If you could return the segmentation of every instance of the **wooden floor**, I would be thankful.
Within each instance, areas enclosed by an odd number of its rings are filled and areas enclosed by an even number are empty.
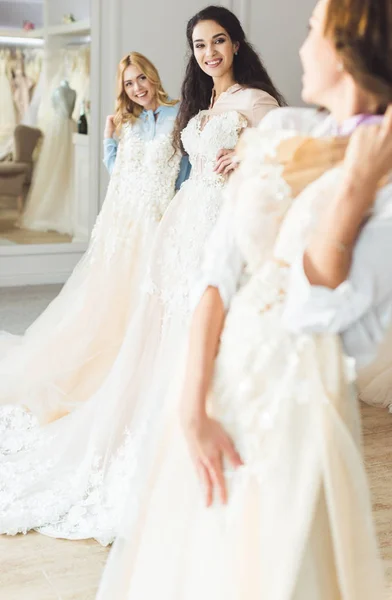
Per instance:
[[[8,537],[0,538],[0,600],[93,600],[108,550],[91,541],[81,542],[71,542],[51,539],[34,533],[26,536]],[[392,416],[383,410],[362,406],[366,460],[374,499],[374,513],[382,552],[389,580],[389,593],[388,600],[392,600]]]
[[[98,584],[108,552],[107,548],[102,547],[93,541],[80,541],[74,542],[49,538],[36,533],[30,533],[26,536],[8,537],[0,539],[0,600],[94,600]]]
[[[72,241],[72,237],[68,235],[55,232],[44,232],[21,229],[15,225],[18,218],[18,213],[14,205],[16,202],[3,197],[0,197],[0,245],[12,245],[16,244],[21,245],[68,243]]]
[[[384,560],[388,581],[388,600],[392,600],[392,415],[383,410],[363,405],[362,408],[364,443],[366,461],[373,497],[373,503],[374,515],[381,551]]]

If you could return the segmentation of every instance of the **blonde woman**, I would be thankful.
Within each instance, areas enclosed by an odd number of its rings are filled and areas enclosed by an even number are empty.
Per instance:
[[[172,134],[173,124],[178,112],[179,104],[177,100],[171,100],[163,88],[156,68],[143,56],[134,52],[122,59],[118,71],[118,86],[119,92],[117,100],[117,109],[115,114],[107,117],[104,135],[104,163],[111,175],[113,171],[118,151],[118,140],[116,135],[121,129],[125,121],[131,122],[133,134],[137,134],[145,141],[152,141],[158,134]],[[182,160],[181,169],[176,182],[177,190],[189,174],[190,169],[188,160]]]
[[[123,57],[118,68],[118,90],[116,111],[113,119],[108,119],[105,135],[105,161],[112,173],[104,205],[94,228],[89,248],[60,294],[27,331],[24,336],[17,337],[4,333],[0,336],[0,404],[8,405],[0,411],[0,430],[5,429],[4,444],[11,436],[13,447],[24,446],[23,426],[18,438],[15,427],[20,430],[20,417],[28,424],[37,416],[39,423],[47,423],[65,415],[90,397],[99,387],[109,370],[121,344],[126,325],[137,302],[140,281],[159,222],[174,194],[180,163],[180,156],[173,153],[172,132],[179,102],[171,100],[164,89],[157,70],[147,58],[135,52]],[[118,135],[118,144],[109,139],[115,127]]]

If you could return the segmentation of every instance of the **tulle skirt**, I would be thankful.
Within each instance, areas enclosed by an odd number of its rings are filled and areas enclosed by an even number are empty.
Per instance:
[[[59,297],[22,339],[16,338],[16,349],[1,363],[4,375],[11,367],[11,375],[0,384],[5,400],[26,405],[45,422],[66,413],[63,418],[38,428],[29,414],[6,407],[2,422],[4,431],[0,438],[0,533],[13,534],[35,528],[45,534],[69,539],[94,538],[103,544],[111,543],[123,524],[122,517],[129,501],[137,503],[139,484],[143,486],[145,466],[149,460],[149,445],[162,422],[165,400],[173,386],[179,385],[179,367],[185,354],[189,316],[189,285],[198,267],[205,241],[218,216],[221,200],[221,190],[190,181],[185,184],[170,205],[152,243],[142,245],[151,249],[148,268],[137,252],[138,246],[118,244],[119,232],[114,236],[97,236],[85,264],[81,264]],[[134,279],[120,271],[121,265],[138,265],[141,271],[148,270],[139,295],[135,294]],[[100,218],[99,225],[107,228],[107,218]]]
[[[14,336],[5,332],[0,332],[0,404],[26,407],[43,425],[70,413],[95,394],[106,378],[117,356],[132,317],[141,297],[141,286],[158,225],[157,221],[140,212],[131,222],[122,215],[115,215],[112,204],[116,202],[116,193],[113,197],[114,181],[97,223],[89,249],[76,268],[59,295],[22,336]],[[3,421],[1,417],[4,413],[0,411],[0,428],[11,429],[10,417]],[[119,221],[123,222],[124,232],[120,228]]]
[[[359,445],[359,419],[356,399],[347,379],[348,375],[338,338],[334,336],[290,336],[280,326],[280,307],[264,311],[254,292],[260,289],[256,281],[238,294],[229,311],[217,360],[209,410],[229,432],[245,462],[236,472],[226,467],[229,501],[225,507],[216,500],[212,508],[203,507],[202,494],[180,427],[178,410],[183,364],[173,377],[158,421],[153,418],[156,408],[145,404],[138,424],[149,421],[152,434],[138,456],[139,468],[131,473],[131,489],[117,540],[114,545],[98,594],[98,600],[148,600],[156,596],[163,600],[261,600],[364,600],[384,598],[384,582],[372,520],[370,498]]]

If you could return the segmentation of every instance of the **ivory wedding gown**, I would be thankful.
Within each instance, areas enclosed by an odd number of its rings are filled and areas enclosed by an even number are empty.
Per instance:
[[[220,211],[226,179],[213,171],[220,148],[235,148],[240,133],[249,123],[254,125],[277,104],[267,93],[235,85],[219,97],[212,110],[202,112],[190,121],[183,133],[183,140],[192,164],[191,178],[184,183],[167,210],[156,235],[143,295],[128,327],[121,349],[118,344],[134,299],[128,270],[146,265],[139,260],[138,234],[139,215],[145,228],[149,222],[144,202],[140,202],[141,190],[154,188],[155,192],[151,197],[164,202],[169,185],[167,167],[168,149],[156,141],[150,147],[149,165],[156,171],[138,187],[131,178],[112,177],[111,190],[117,203],[105,210],[99,220],[97,232],[87,259],[91,272],[81,295],[71,280],[63,295],[44,316],[42,324],[35,323],[37,343],[42,344],[45,353],[38,353],[33,373],[29,368],[29,387],[22,377],[18,389],[15,381],[3,382],[3,370],[0,379],[1,388],[20,391],[11,401],[23,401],[34,410],[47,396],[49,405],[61,410],[63,396],[68,411],[69,385],[74,385],[78,393],[71,396],[74,404],[86,396],[90,399],[67,416],[44,427],[35,427],[27,414],[11,406],[2,421],[4,430],[0,438],[3,452],[0,462],[0,532],[11,534],[36,528],[45,534],[73,539],[94,537],[103,544],[109,544],[117,534],[132,472],[139,467],[134,448],[154,434],[147,422],[134,428],[133,421],[144,404],[153,402],[156,409],[154,417],[159,420],[162,398],[183,355],[189,312],[189,290],[198,270],[203,247]],[[135,169],[140,154],[133,148],[119,160],[123,173],[136,155]],[[28,353],[15,352],[15,359],[31,361],[34,344],[30,344]],[[80,355],[91,359],[71,377],[73,367],[80,364]],[[55,330],[47,342],[42,339],[43,324],[48,331]],[[74,277],[83,279],[86,269],[82,266]],[[90,343],[99,338],[98,352]],[[79,318],[70,320],[70,315],[75,309]],[[115,359],[108,373],[108,359]],[[131,205],[136,212],[129,218]],[[92,273],[99,273],[99,279],[92,278]],[[30,386],[34,374],[36,386]],[[151,206],[154,219],[156,207]]]
[[[204,285],[225,286],[225,273],[234,268],[239,253],[246,270],[229,276],[231,301],[221,338],[209,404],[210,414],[221,422],[231,436],[245,464],[236,471],[226,468],[230,502],[224,507],[218,501],[208,510],[179,423],[178,406],[182,375],[180,367],[172,377],[172,387],[158,399],[163,406],[157,419],[157,404],[148,396],[133,424],[136,431],[147,427],[150,434],[141,446],[133,440],[134,468],[127,473],[131,492],[125,505],[123,520],[98,595],[98,600],[262,600],[383,600],[383,579],[372,522],[370,498],[359,445],[358,408],[350,386],[350,368],[343,355],[338,335],[290,335],[281,323],[290,264],[300,252],[316,214],[334,191],[339,180],[339,168],[330,168],[300,193],[285,218],[294,197],[279,160],[280,143],[298,135],[298,131],[282,130],[282,123],[271,114],[264,131],[248,139],[241,177],[227,201],[208,247],[203,272]]]

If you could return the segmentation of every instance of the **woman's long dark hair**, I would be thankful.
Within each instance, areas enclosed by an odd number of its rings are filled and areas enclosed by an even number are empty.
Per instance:
[[[246,38],[245,33],[238,18],[229,10],[221,6],[212,5],[199,12],[188,21],[186,33],[188,44],[191,52],[184,79],[181,92],[181,103],[174,130],[174,147],[184,152],[180,136],[181,132],[192,118],[201,110],[209,108],[213,85],[213,80],[199,66],[194,55],[192,35],[197,23],[204,21],[213,21],[217,23],[229,34],[231,41],[239,44],[238,52],[233,61],[234,78],[237,83],[247,87],[263,90],[275,98],[280,106],[286,105],[284,98],[274,85],[260,58]]]

